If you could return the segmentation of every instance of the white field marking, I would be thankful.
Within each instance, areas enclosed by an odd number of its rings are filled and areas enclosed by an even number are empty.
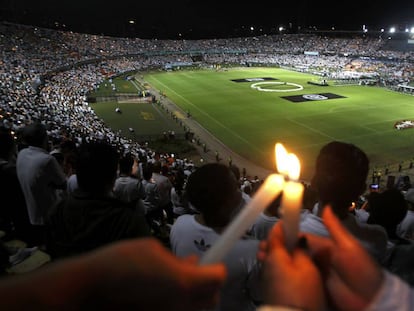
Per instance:
[[[190,105],[213,121],[233,135],[257,151],[261,153],[263,153],[263,151],[258,148],[242,137],[233,131],[228,128],[223,124],[212,117],[207,113],[189,101],[181,95],[176,92],[160,81],[154,77],[151,77],[166,88],[168,89],[177,96],[181,98],[188,104]]]
[[[159,109],[157,105],[152,105],[152,106],[162,119],[164,119],[168,124],[169,120],[167,118],[167,116]]]
[[[250,87],[259,91],[268,92],[290,92],[303,90],[303,86],[295,83],[287,82],[263,81],[264,82],[261,82],[253,83]],[[260,85],[270,85],[268,84],[279,85],[287,85],[296,87],[297,88],[287,89],[269,89],[260,87]]]
[[[139,92],[140,90],[140,89],[136,82],[134,80],[130,80],[130,81],[135,87]]]
[[[157,113],[158,113],[160,117],[166,121],[168,121],[168,120],[164,114],[160,111],[156,105],[152,105]],[[131,80],[130,80],[131,82],[139,92],[140,89],[135,81]]]
[[[328,138],[332,140],[336,140],[335,138],[316,129],[309,126],[303,124],[303,123],[292,120],[294,119],[287,118],[287,120],[308,129],[312,131]]]

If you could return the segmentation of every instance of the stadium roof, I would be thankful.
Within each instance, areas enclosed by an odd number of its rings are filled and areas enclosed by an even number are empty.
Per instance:
[[[316,1],[299,0],[295,1],[228,1],[219,0],[201,1],[182,0],[168,1],[149,1],[127,0],[110,2],[93,0],[45,0],[41,1],[21,0],[2,0],[0,6],[0,19],[9,21],[39,26],[115,36],[150,38],[177,38],[188,39],[243,36],[276,33],[280,31],[294,32],[313,29],[361,30],[364,24],[367,29],[387,28],[393,25],[402,28],[414,26],[414,0],[379,1],[339,1],[335,2],[322,0]]]

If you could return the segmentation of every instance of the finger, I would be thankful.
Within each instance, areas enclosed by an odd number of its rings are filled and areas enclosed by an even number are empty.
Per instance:
[[[357,245],[358,243],[356,240],[347,230],[341,223],[337,217],[334,214],[330,206],[326,206],[323,211],[322,217],[324,221],[324,223],[328,230],[332,238],[338,246],[346,248],[354,248],[356,243]]]
[[[329,277],[325,278],[325,286],[328,293],[329,302],[333,307],[334,310],[352,311],[353,310],[363,310],[366,306],[366,302],[358,294],[354,292],[353,288],[350,288],[348,284],[345,283],[340,275],[338,275],[336,271],[330,269],[329,273]]]
[[[383,276],[382,271],[378,265],[368,253],[352,235],[341,225],[339,220],[334,215],[330,207],[324,208],[323,217],[325,222],[332,237],[336,243],[337,249],[331,253],[332,257],[331,263],[334,268],[344,283],[345,283],[356,292],[367,299],[371,299],[381,284]],[[356,262],[355,258],[359,258]]]
[[[282,225],[283,221],[278,221],[273,227],[269,235],[268,242],[267,240],[268,245],[268,249],[270,250],[276,247],[280,247],[283,246],[284,240],[284,235]]]
[[[309,233],[302,233],[301,232],[300,237],[305,237],[308,243],[308,247],[309,251],[312,256],[315,254],[319,253],[320,251],[324,251],[329,250],[334,248],[335,246],[334,242],[330,239],[326,237],[319,236]]]
[[[259,249],[264,252],[267,252],[268,248],[268,244],[267,240],[263,240],[261,241],[260,241],[259,245]]]
[[[257,259],[262,262],[265,260],[268,252],[268,242],[264,240],[259,242],[259,247],[257,255]]]
[[[269,236],[268,243],[267,248],[268,246],[268,255],[276,256],[276,260],[280,261],[281,262],[286,262],[290,260],[290,255],[287,250],[284,244],[284,235],[282,225],[283,221],[280,221],[274,225],[271,232]]]
[[[319,269],[322,275],[323,276],[327,275],[330,268],[332,264],[331,261],[332,254],[335,250],[335,246],[332,240],[324,237],[322,237],[307,233],[302,233],[299,238],[305,237],[307,242],[307,247],[306,254],[312,258],[315,264]]]

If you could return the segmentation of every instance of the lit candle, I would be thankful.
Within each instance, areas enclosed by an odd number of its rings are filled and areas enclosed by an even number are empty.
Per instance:
[[[282,164],[282,168],[279,170],[279,163],[277,160],[279,172],[286,174],[289,179],[286,183],[283,192],[281,207],[282,213],[282,220],[284,234],[285,244],[289,252],[292,252],[296,245],[298,236],[299,229],[300,213],[302,205],[302,198],[304,190],[304,186],[299,182],[297,182],[300,174],[300,163],[296,155],[289,153],[285,153],[285,158]]]
[[[201,259],[200,264],[210,264],[219,262],[231,249],[236,242],[241,238],[254,222],[262,211],[266,209],[269,204],[280,194],[283,189],[285,182],[283,176],[278,174],[270,174],[261,186],[253,196],[251,201],[246,205],[225,230],[220,237],[204,255]]]

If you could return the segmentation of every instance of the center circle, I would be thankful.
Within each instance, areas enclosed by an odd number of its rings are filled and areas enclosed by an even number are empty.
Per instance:
[[[301,85],[289,82],[271,82],[268,81],[264,82],[258,82],[251,85],[251,88],[255,89],[259,91],[268,92],[290,92],[303,90],[303,86],[301,86]],[[260,86],[264,86],[265,85],[287,85],[295,87],[296,88],[286,89],[271,89],[262,87]]]

